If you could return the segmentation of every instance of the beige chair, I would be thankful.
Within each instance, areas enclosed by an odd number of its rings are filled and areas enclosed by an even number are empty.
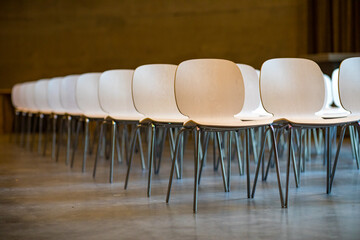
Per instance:
[[[249,129],[255,127],[266,126],[271,130],[275,153],[275,159],[281,204],[283,205],[283,197],[280,179],[280,172],[277,155],[277,150],[275,141],[274,129],[271,125],[273,119],[255,119],[251,121],[243,121],[233,116],[242,111],[244,103],[245,88],[242,74],[238,66],[231,61],[216,59],[197,59],[182,62],[178,67],[175,80],[175,95],[178,108],[182,114],[189,117],[189,120],[184,123],[184,129],[194,129],[196,132],[196,145],[194,183],[194,196],[193,211],[197,212],[198,192],[199,162],[200,154],[200,140],[202,132],[215,131],[217,136],[218,146],[221,146],[220,137],[220,131],[228,131],[230,140],[233,132],[242,129],[246,129],[246,137],[247,149],[249,146]],[[250,182],[249,159],[249,151],[247,151],[246,161],[247,185],[247,190],[248,196],[250,199]],[[167,198],[167,203],[169,200],[177,152],[175,150],[175,156],[173,160],[169,183]],[[224,167],[222,163],[222,172],[225,186],[227,185]],[[219,149],[221,160],[223,157],[222,148]],[[180,134],[178,133],[176,147],[177,147]],[[229,153],[231,153],[231,143],[230,145]]]
[[[79,76],[76,81],[75,93],[76,101],[78,107],[83,114],[83,120],[85,125],[84,134],[84,147],[82,167],[83,171],[85,171],[86,165],[86,161],[88,149],[89,141],[89,122],[94,121],[103,122],[108,115],[105,111],[101,108],[99,98],[99,80],[102,73],[86,73]],[[99,150],[99,144],[98,147]]]
[[[151,193],[151,183],[155,154],[155,140],[156,128],[164,128],[164,139],[168,130],[170,136],[172,136],[173,132],[173,128],[181,127],[184,121],[188,120],[188,118],[179,112],[176,103],[174,89],[174,82],[177,66],[168,64],[152,64],[141,66],[135,69],[132,84],[132,92],[135,108],[144,116],[135,132],[139,131],[139,127],[151,127],[151,135],[149,167],[147,196],[150,197]],[[135,136],[134,134],[131,150],[127,174],[124,187],[127,188],[131,166],[132,156],[134,149],[134,144]],[[172,151],[174,143],[172,142],[170,137],[170,151]]]
[[[354,58],[349,58],[342,61],[340,65],[338,78],[339,82],[338,88],[339,90],[339,97],[341,104],[346,110],[351,112],[350,116],[354,116],[356,118],[360,119],[360,107],[359,103],[360,97],[360,57],[352,57]],[[339,153],[337,153],[334,163],[330,183],[330,191],[331,191],[336,169],[338,161]],[[354,126],[359,133],[360,131],[359,120]],[[344,134],[342,134],[339,144],[343,141]],[[359,169],[359,163],[357,158],[357,166]],[[357,142],[357,148],[359,143]]]
[[[265,109],[273,114],[276,119],[275,123],[288,123],[288,144],[289,154],[288,154],[285,201],[284,205],[287,207],[288,203],[288,194],[289,174],[292,143],[292,130],[298,129],[325,128],[327,173],[326,186],[327,193],[331,192],[329,183],[331,174],[330,157],[330,129],[334,126],[342,126],[342,134],[347,126],[359,120],[357,116],[351,116],[339,118],[324,118],[315,114],[321,110],[324,104],[325,92],[324,80],[323,75],[319,67],[315,62],[306,59],[284,58],[272,59],[267,61],[262,65],[260,82],[261,98]]]
[[[110,70],[102,73],[99,80],[99,101],[102,109],[108,116],[108,120],[111,121],[112,127],[112,135],[110,171],[110,182],[113,182],[113,169],[114,161],[115,143],[120,141],[119,135],[117,139],[117,124],[122,130],[123,141],[127,141],[124,135],[129,125],[136,125],[144,116],[138,112],[134,106],[132,94],[132,82],[134,70]],[[133,137],[138,140],[140,151],[142,167],[145,168],[140,131],[136,132]],[[98,156],[97,157],[94,165],[93,176],[95,176]],[[120,149],[121,148],[117,147],[118,155],[118,161],[121,162]],[[100,139],[102,139],[102,134],[103,130],[100,130]],[[123,152],[128,150],[123,148]],[[127,154],[123,155],[127,158]]]

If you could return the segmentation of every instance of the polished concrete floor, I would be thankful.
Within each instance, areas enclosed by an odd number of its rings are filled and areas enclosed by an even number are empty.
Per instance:
[[[289,209],[282,209],[280,205],[275,172],[272,168],[267,182],[259,182],[255,199],[246,199],[246,177],[237,175],[237,165],[233,164],[233,173],[230,193],[224,193],[220,172],[213,172],[210,161],[204,170],[199,192],[199,207],[197,215],[192,212],[193,170],[192,149],[188,148],[185,157],[184,179],[174,181],[172,196],[170,204],[165,204],[165,196],[169,175],[169,152],[165,151],[162,167],[159,175],[154,175],[152,198],[146,198],[147,173],[140,170],[139,159],[136,155],[128,190],[123,189],[126,165],[115,163],[114,184],[108,184],[109,162],[101,158],[96,178],[92,178],[92,168],[94,156],[89,157],[86,172],[81,173],[81,155],[79,151],[73,170],[65,165],[64,154],[61,155],[58,164],[51,160],[48,154],[44,157],[9,142],[8,136],[0,136],[0,239],[252,239],[360,239],[360,174],[351,155],[348,141],[343,148],[332,192],[329,196],[325,192],[325,168],[322,164],[322,159],[313,157],[306,165],[306,172],[302,174],[301,188],[296,189],[292,177],[290,193]],[[283,159],[281,163],[282,177],[284,179],[285,165]],[[251,163],[251,170],[253,179],[254,163]]]

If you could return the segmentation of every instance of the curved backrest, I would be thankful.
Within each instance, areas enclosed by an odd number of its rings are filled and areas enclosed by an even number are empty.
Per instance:
[[[235,63],[227,60],[215,59],[196,59],[182,62],[178,67],[175,79],[175,93],[177,105],[181,113],[193,119],[198,118],[217,118],[232,117],[241,111],[244,101],[244,83],[240,70]]]
[[[263,105],[268,112],[272,113],[276,116],[291,115],[311,115],[322,109],[324,102],[325,94],[325,90],[323,74],[318,65],[311,60],[298,58],[280,58],[269,60],[262,64],[260,82],[261,97]]]
[[[327,107],[327,108],[331,107],[332,102],[333,104],[332,88],[331,84],[331,80],[329,76],[325,74],[323,74],[324,78],[325,90],[325,97],[324,106],[322,107]]]
[[[51,109],[48,102],[48,87],[49,79],[40,79],[42,80],[38,80],[35,84],[35,102],[40,112],[44,112],[48,113],[51,112]]]
[[[344,108],[350,111],[354,114],[354,113],[359,114],[360,112],[360,57],[355,57],[346,59],[341,63],[339,73],[339,90],[341,103]]]
[[[136,109],[147,117],[160,118],[173,118],[184,117],[179,111],[176,104],[174,88],[175,75],[177,67],[176,65],[164,64],[152,64],[150,65],[144,65],[135,69],[132,86],[133,98]]]
[[[332,79],[332,92],[334,104],[338,107],[342,107],[340,100],[339,93],[339,70],[338,68],[334,70],[331,77]]]
[[[245,90],[245,95],[243,109],[242,107],[241,113],[250,113],[257,109],[261,103],[260,93],[259,86],[259,78],[254,68],[248,65],[242,64],[237,64],[237,65],[240,69],[243,78]]]
[[[101,74],[102,73],[86,73],[79,76],[76,83],[76,101],[79,108],[85,114],[93,114],[104,113],[100,105],[99,100],[98,90],[99,86],[99,81]]]
[[[26,102],[26,83],[21,83],[19,87],[18,93],[19,91],[19,97],[18,101],[19,101],[20,108],[22,108],[22,110],[26,111],[27,107]]]
[[[20,88],[21,84],[16,84],[12,87],[11,94],[11,99],[12,103],[15,108],[19,108],[21,107],[20,98]]]
[[[79,75],[70,75],[65,77],[61,80],[60,91],[60,97],[61,103],[66,113],[71,114],[80,115],[83,113],[82,112],[79,108],[76,101],[76,86]]]
[[[64,111],[63,107],[61,103],[60,94],[60,89],[62,77],[57,77],[49,80],[48,85],[48,102],[50,107],[53,112],[58,113],[63,113]]]
[[[134,70],[110,70],[102,73],[100,77],[99,88],[99,98],[102,109],[106,112],[111,115],[130,115],[138,114],[134,106],[132,94],[132,82]]]
[[[35,100],[35,86],[36,82],[27,82],[25,86],[26,86],[26,95],[25,97],[27,109],[34,112],[39,110],[36,105]]]

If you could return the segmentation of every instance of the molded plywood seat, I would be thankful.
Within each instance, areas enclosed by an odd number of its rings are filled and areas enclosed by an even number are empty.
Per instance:
[[[251,115],[252,121],[243,121],[233,116],[241,117],[241,112],[244,106],[245,100],[245,86],[243,76],[239,67],[231,61],[218,59],[196,59],[182,62],[178,67],[175,79],[175,93],[176,101],[179,111],[184,115],[189,117],[188,121],[184,123],[184,127],[193,127],[196,131],[196,148],[197,153],[195,159],[194,198],[193,211],[197,212],[198,179],[199,175],[200,141],[202,132],[211,131],[216,131],[217,136],[218,146],[221,146],[219,131],[229,131],[229,138],[230,140],[233,132],[240,129],[246,129],[246,147],[249,147],[249,129],[254,127],[263,126],[268,126],[272,123],[272,119],[264,119],[258,118],[250,111],[257,108],[259,102],[253,103],[249,102],[243,113],[246,119]],[[228,167],[228,173],[226,177],[222,155],[221,156],[221,166],[225,191],[229,191],[230,184],[230,168]],[[250,199],[250,176],[248,150],[247,152],[247,188],[248,196]],[[167,201],[168,203],[172,182],[172,178],[174,170],[175,159],[174,157],[169,184]],[[278,178],[279,189],[281,204],[283,204],[280,179]],[[276,166],[279,171],[277,153],[276,152],[275,157]],[[275,138],[274,129],[271,128],[273,139]],[[255,80],[253,81],[258,81],[255,70],[254,72]],[[278,177],[281,172],[277,171]],[[229,160],[227,165],[231,166]],[[245,71],[250,68],[245,67]],[[273,141],[273,145],[277,144]]]

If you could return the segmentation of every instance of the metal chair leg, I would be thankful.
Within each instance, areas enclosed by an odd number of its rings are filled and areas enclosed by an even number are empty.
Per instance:
[[[196,157],[194,160],[194,166],[195,164],[194,171],[194,188],[193,207],[193,212],[196,213],[198,208],[198,188],[199,168],[200,150],[201,132],[201,128],[200,130],[197,126],[196,130],[196,134],[195,139],[196,147],[195,149],[196,153]]]
[[[100,123],[100,131],[98,141],[97,149],[94,164],[93,173],[93,177],[94,179],[96,175],[97,163],[100,156],[100,154],[103,138],[104,127],[105,121],[104,121]],[[85,126],[85,139],[88,134],[87,131],[87,127]],[[86,152],[84,149],[84,154],[86,154]],[[86,119],[84,124],[87,125],[86,123]],[[86,146],[88,144],[85,144],[85,148]]]
[[[85,128],[84,133],[84,148],[83,157],[82,168],[82,172],[85,172],[86,166],[86,160],[88,151],[89,131],[89,120],[90,119],[86,118],[84,120],[85,127],[84,125]]]
[[[149,168],[148,179],[147,196],[148,197],[152,196],[151,195],[151,190],[152,176],[155,154],[155,150],[156,130],[156,126],[153,124],[151,124],[151,130],[152,128],[151,135],[151,144],[150,159]]]
[[[57,115],[53,115],[52,118],[53,116],[52,132],[53,130],[52,143],[52,160],[55,161],[56,147],[56,132],[57,128],[56,130],[57,119]]]
[[[60,149],[63,141],[62,142],[63,138],[63,119],[64,121],[63,117],[60,117],[59,135],[59,137],[57,145],[56,160],[56,162],[58,162]]]
[[[79,135],[81,124],[82,123],[80,119],[77,121],[76,132],[76,133],[73,145],[73,149],[71,161],[71,168],[73,168],[75,156],[75,152],[76,152],[78,146],[79,136]]]
[[[166,203],[168,203],[170,199],[171,188],[172,186],[173,177],[175,169],[175,165],[179,154],[177,153],[180,151],[182,151],[182,149],[179,150],[180,140],[181,137],[183,132],[187,129],[183,128],[181,128],[177,135],[177,137],[175,145],[175,149],[174,154],[172,159],[172,163],[169,180],[167,194],[166,199]]]
[[[341,128],[340,138],[338,144],[337,150],[336,153],[333,167],[330,175],[329,192],[330,193],[331,193],[333,182],[337,165],[339,157],[339,155],[343,141],[345,133],[345,131],[347,127],[347,125],[346,125]]]
[[[227,179],[225,169],[224,160],[223,162],[224,156],[221,146],[221,142],[220,133],[218,132],[216,132],[217,144],[220,157],[221,173],[222,173],[224,189],[226,193],[227,192],[229,191],[228,188]]]
[[[289,184],[290,166],[291,162],[290,160],[292,156],[291,154],[292,152],[292,128],[289,124],[288,135],[288,156],[287,163],[286,180],[285,198],[285,200],[284,207],[287,208],[288,206],[288,198]]]
[[[138,130],[139,132],[140,125],[139,125],[135,127],[134,136],[133,134],[131,144],[130,151],[130,155],[128,161],[128,165],[126,177],[124,187],[124,189],[127,189],[128,183],[130,172],[132,161],[134,153],[136,140],[136,134]]]
[[[31,130],[31,125],[33,114],[31,113],[28,114],[27,125],[27,130],[26,143],[26,147],[24,148],[28,149],[30,148],[30,144]]]
[[[260,165],[263,165],[264,159],[265,145],[267,133],[269,129],[270,128],[266,128],[264,132],[263,133],[261,143],[260,154],[258,159],[257,166],[255,173],[254,181],[251,196],[251,198],[254,198],[254,196],[256,189],[257,181],[260,168]]]
[[[68,165],[70,160],[70,154],[71,148],[70,150],[71,142],[71,126],[72,120],[71,116],[67,116],[67,141],[66,158],[66,165]]]
[[[278,158],[277,144],[276,141],[274,128],[271,124],[270,126],[271,133],[272,139],[274,152],[275,158],[275,164],[277,176],[278,185],[279,189],[280,200],[281,202],[281,206],[284,207],[284,202],[282,189],[281,182],[280,168]]]
[[[110,167],[110,171],[109,182],[112,183],[113,181],[113,169],[114,165],[115,149],[116,132],[116,122],[114,121],[112,121],[112,125],[111,140],[112,138],[111,147],[111,156]]]
[[[41,154],[42,146],[42,138],[43,124],[44,116],[45,115],[41,114],[39,116],[39,126],[38,141],[38,154]]]

